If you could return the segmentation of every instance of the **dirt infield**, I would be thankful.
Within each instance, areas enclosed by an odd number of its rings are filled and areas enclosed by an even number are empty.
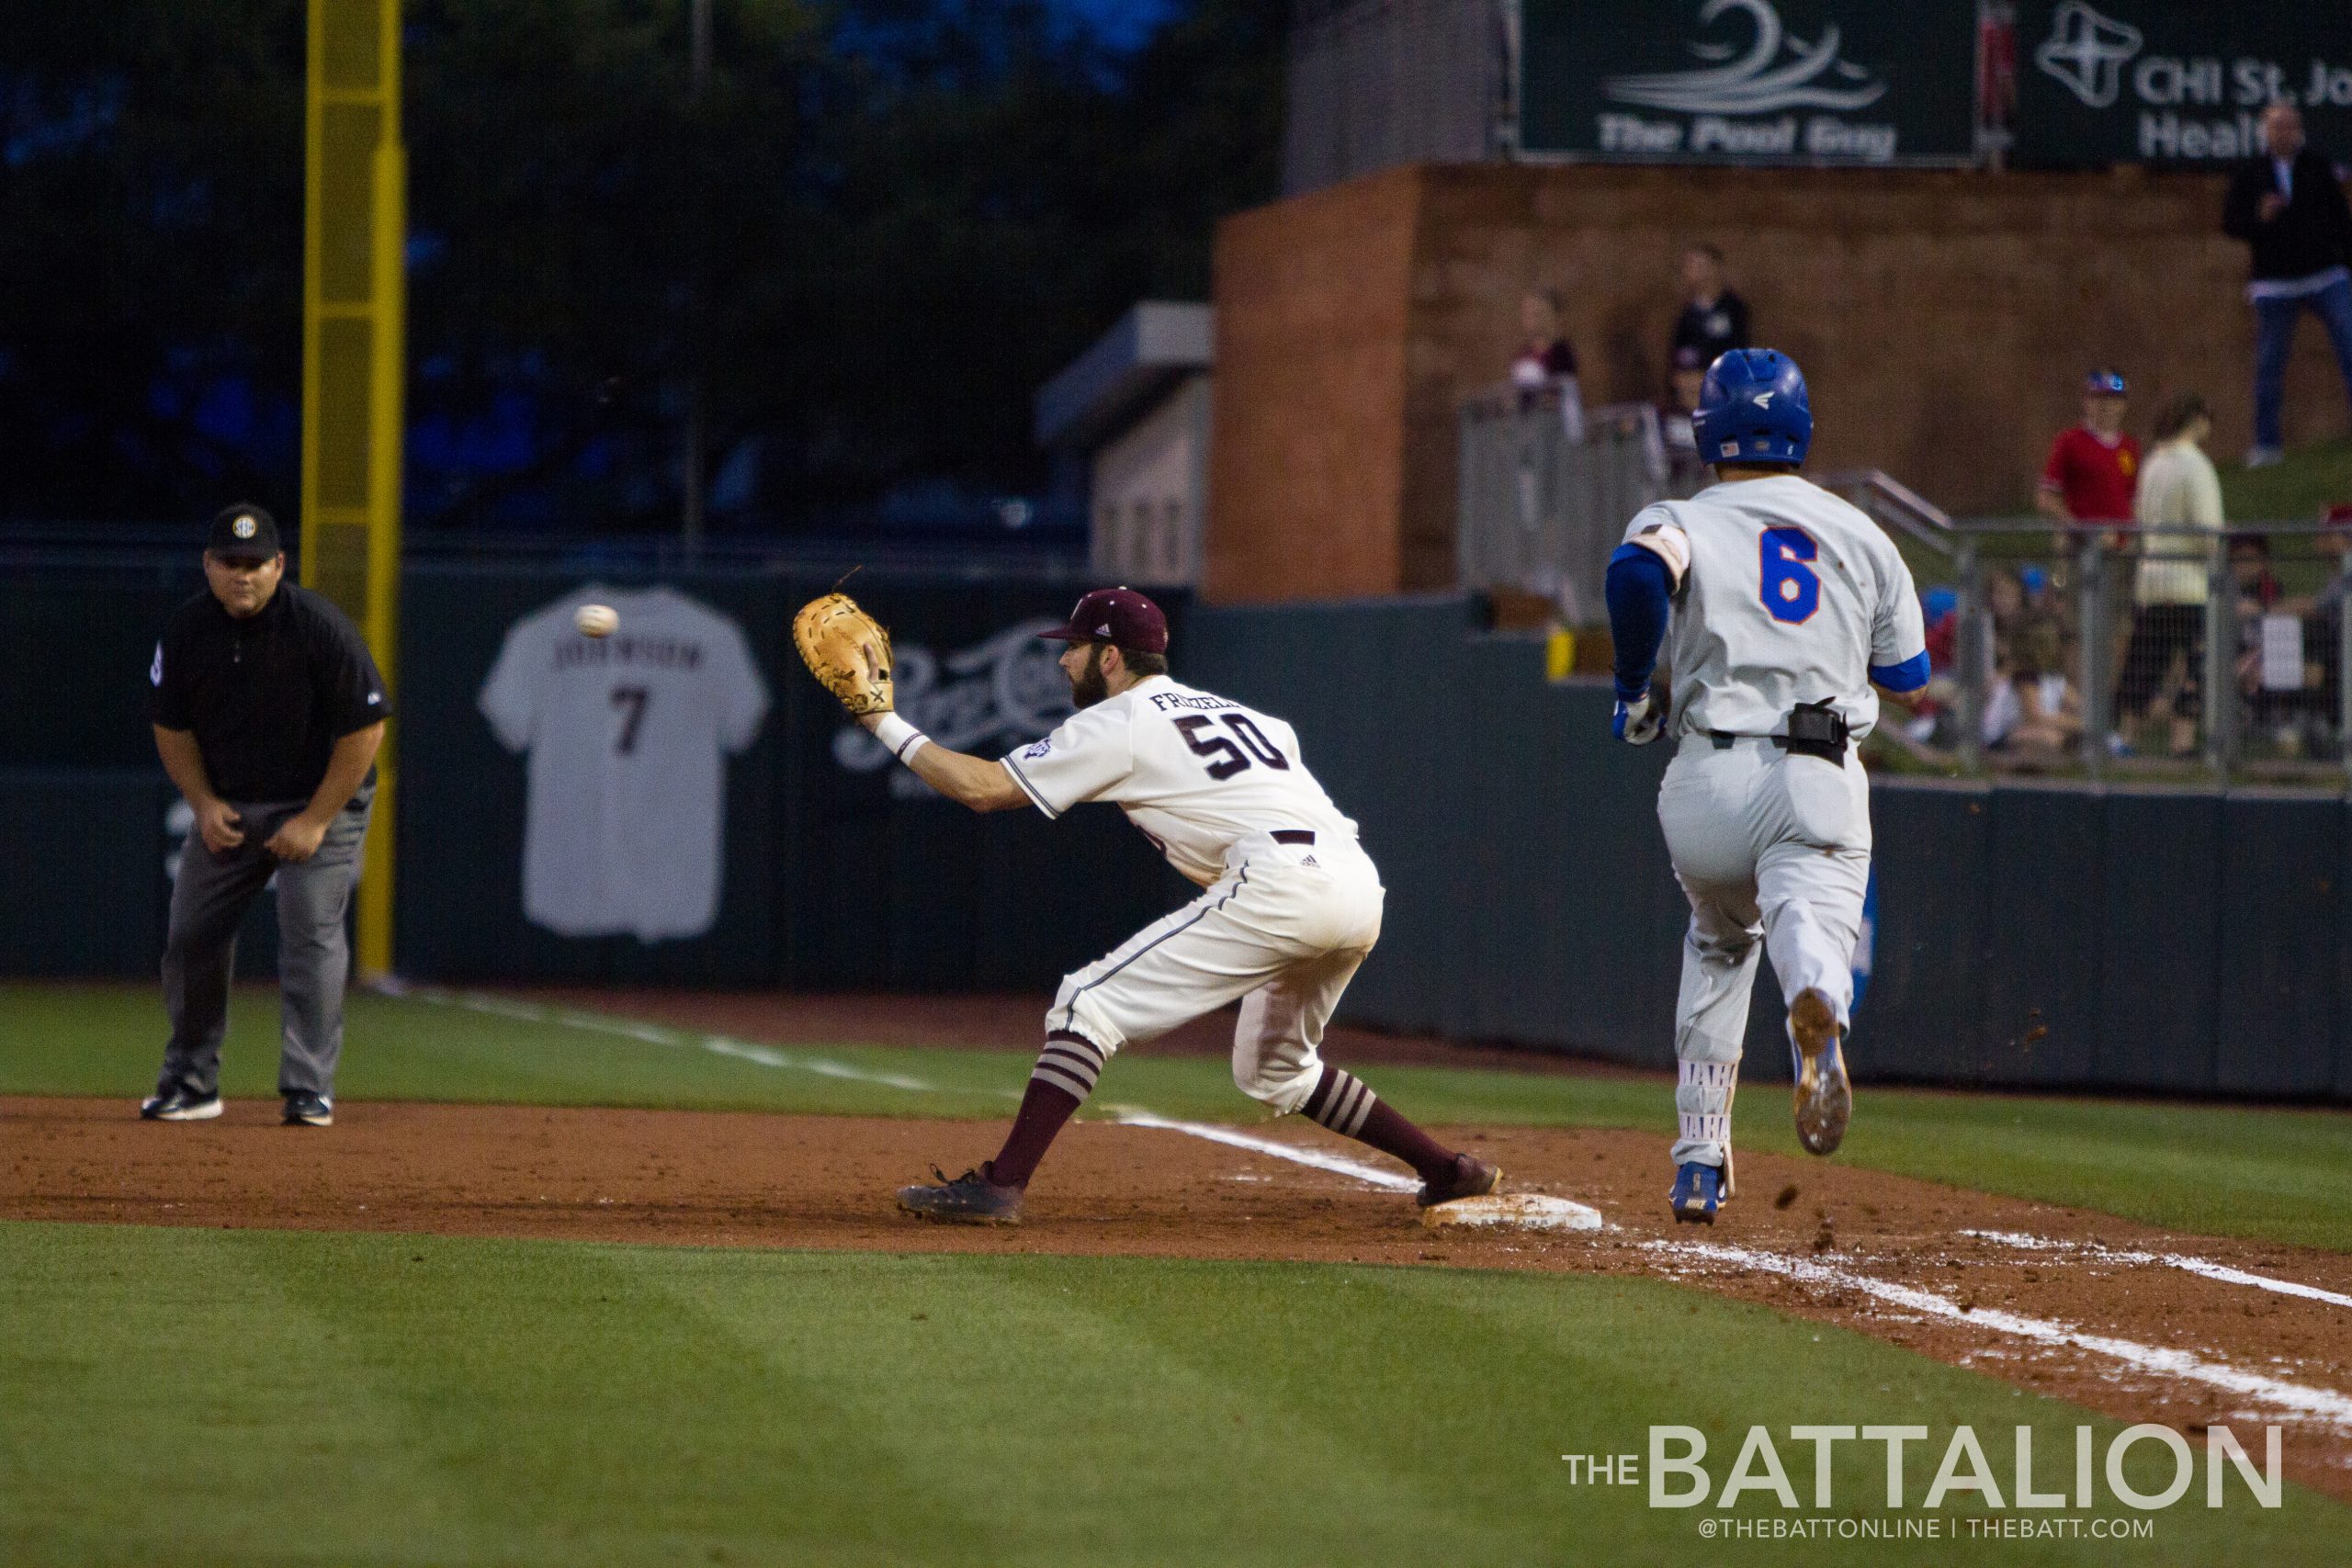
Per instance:
[[[274,1101],[240,1102],[214,1123],[142,1124],[121,1100],[1,1099],[0,1216],[17,1219],[426,1233],[684,1245],[1287,1259],[1653,1275],[1855,1329],[2131,1420],[2286,1427],[2290,1473],[2342,1498],[2352,1487],[2352,1258],[2279,1246],[2181,1236],[2095,1214],[1954,1190],[1833,1164],[1744,1156],[1740,1196],[1711,1233],[1667,1224],[1657,1138],[1616,1130],[1515,1129],[1458,1134],[1505,1167],[1516,1189],[1569,1195],[1600,1209],[1608,1229],[1564,1235],[1425,1230],[1408,1199],[1350,1177],[1170,1131],[1080,1122],[1056,1148],[1022,1228],[1000,1231],[932,1227],[896,1213],[889,1193],[935,1161],[956,1169],[994,1147],[994,1124],[695,1112],[346,1103],[331,1132],[279,1128]],[[1253,1132],[1286,1147],[1353,1154],[1356,1148],[1295,1119]]]

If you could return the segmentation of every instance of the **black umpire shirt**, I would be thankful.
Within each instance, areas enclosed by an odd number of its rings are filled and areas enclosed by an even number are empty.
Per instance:
[[[283,581],[262,610],[244,620],[232,616],[208,590],[176,610],[159,641],[150,672],[152,722],[164,728],[194,732],[214,793],[230,802],[273,803],[308,801],[322,782],[336,740],[388,716],[383,681],[356,626],[330,600]]]

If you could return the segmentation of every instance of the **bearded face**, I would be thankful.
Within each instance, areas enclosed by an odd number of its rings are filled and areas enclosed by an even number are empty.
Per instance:
[[[1110,694],[1102,665],[1104,649],[1102,644],[1089,645],[1084,664],[1071,678],[1074,706],[1082,710],[1107,699]]]

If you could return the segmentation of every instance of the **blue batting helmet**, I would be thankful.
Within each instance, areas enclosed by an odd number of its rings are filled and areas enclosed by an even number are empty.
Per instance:
[[[1753,462],[1803,464],[1814,429],[1805,381],[1797,365],[1784,354],[1767,349],[1733,349],[1719,356],[1708,370],[1691,422],[1700,457],[1708,463]]]

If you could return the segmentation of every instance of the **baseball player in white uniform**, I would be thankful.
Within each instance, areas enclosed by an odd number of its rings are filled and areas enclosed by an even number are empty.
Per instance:
[[[901,1190],[900,1206],[933,1220],[1000,1224],[1018,1221],[1023,1190],[1054,1137],[1089,1095],[1112,1055],[1238,998],[1241,1001],[1231,1061],[1239,1089],[1280,1112],[1303,1111],[1324,1126],[1403,1160],[1419,1175],[1423,1207],[1494,1191],[1501,1177],[1495,1166],[1443,1146],[1318,1053],[1327,1021],[1380,933],[1385,890],[1355,829],[1307,770],[1295,731],[1282,720],[1170,678],[1166,617],[1146,595],[1120,587],[1085,594],[1066,626],[1042,635],[1071,644],[1061,659],[1079,711],[1047,737],[999,761],[959,753],[932,742],[894,713],[867,714],[860,720],[912,771],[939,792],[979,812],[1030,805],[1053,819],[1083,802],[1114,802],[1180,872],[1204,889],[1199,897],[1065,980],[1045,1021],[1046,1041],[1001,1151],[963,1176]]]
[[[1866,514],[1798,477],[1814,425],[1803,376],[1793,361],[1771,350],[1732,350],[1710,367],[1693,423],[1701,453],[1713,464],[1719,482],[1690,501],[1652,504],[1634,519],[1607,571],[1607,597],[1615,643],[1616,735],[1641,745],[1671,729],[1679,747],[1663,780],[1658,812],[1676,874],[1691,905],[1676,1015],[1679,1125],[1670,1202],[1676,1220],[1709,1224],[1732,1191],[1731,1114],[1758,953],[1769,953],[1789,1006],[1797,1134],[1808,1151],[1826,1156],[1839,1146],[1851,1108],[1844,1049],[1871,844],[1867,778],[1853,748],[1877,721],[1877,687],[1896,694],[1920,689],[1929,675],[1914,581],[1894,545]],[[1671,675],[1671,704],[1654,698],[1650,677],[1662,646]]]

